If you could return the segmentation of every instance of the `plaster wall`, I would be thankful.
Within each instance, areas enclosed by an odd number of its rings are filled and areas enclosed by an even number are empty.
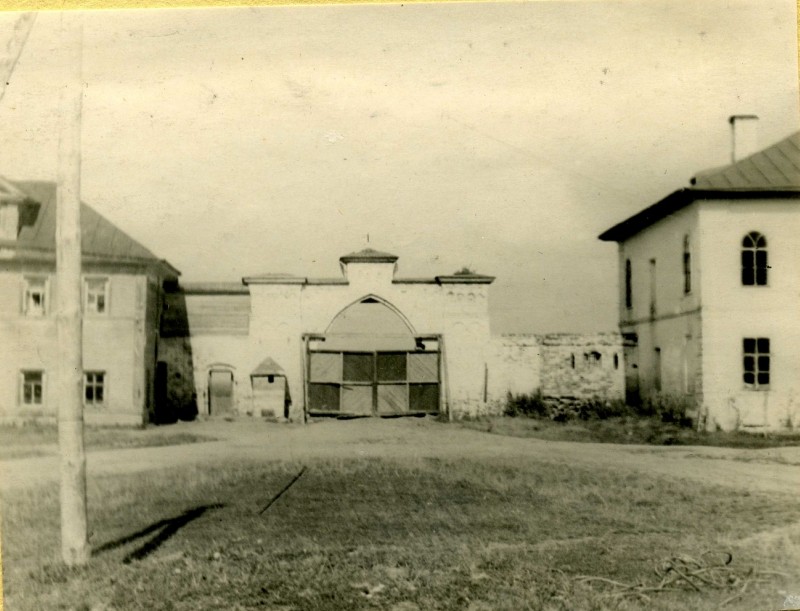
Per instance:
[[[725,429],[756,427],[770,429],[800,426],[800,285],[800,216],[796,199],[752,201],[704,201],[700,213],[700,229],[702,233],[701,264],[706,271],[703,281],[703,341],[704,401],[707,427]],[[740,251],[743,237],[753,230],[766,236],[769,268],[767,286],[742,286]],[[746,386],[743,379],[743,338],[759,338],[770,339],[770,383],[768,388],[755,390]]]
[[[492,339],[492,350],[488,370],[488,393],[490,404],[490,411],[497,413],[502,413],[507,395],[533,395],[540,389],[542,361],[540,344],[535,335],[503,335]]]
[[[347,266],[348,284],[251,284],[251,313],[250,328],[251,348],[262,358],[270,356],[285,370],[292,399],[292,416],[299,417],[304,411],[303,369],[304,363],[303,333],[324,334],[331,322],[342,310],[368,296],[372,296],[392,307],[405,318],[414,334],[442,334],[446,376],[446,396],[452,412],[474,414],[484,410],[484,372],[489,353],[488,285],[476,284],[452,284],[410,283],[392,280],[393,264],[351,264]]]
[[[107,313],[102,315],[85,315],[83,325],[83,349],[84,371],[105,371],[105,395],[103,406],[85,406],[84,415],[86,423],[119,424],[142,424],[146,417],[146,402],[143,358],[146,350],[145,326],[146,282],[143,276],[123,274],[104,274],[109,280],[109,300]],[[0,355],[0,419],[11,422],[34,419],[52,420],[56,418],[58,395],[58,343],[54,300],[56,287],[54,273],[49,274],[46,315],[36,318],[22,314],[23,272],[0,272],[0,338],[3,348]],[[28,406],[21,403],[20,372],[24,370],[40,370],[45,373],[42,405]]]
[[[623,333],[635,334],[637,346],[630,351],[628,369],[630,375],[629,386],[633,384],[640,395],[645,397],[660,393],[677,397],[702,396],[700,345],[701,321],[701,294],[705,294],[703,267],[701,263],[700,245],[708,239],[699,225],[699,204],[695,202],[638,233],[619,245],[620,328]],[[684,240],[687,236],[689,244],[691,281],[690,291],[685,293],[684,274]],[[631,262],[631,284],[632,308],[626,308],[626,259]]]

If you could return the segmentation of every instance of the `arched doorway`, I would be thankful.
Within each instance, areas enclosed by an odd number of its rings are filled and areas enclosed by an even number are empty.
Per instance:
[[[376,296],[369,295],[351,304],[336,315],[324,335],[310,338],[307,354],[307,410],[312,414],[359,416],[379,416],[438,413],[440,400],[440,360],[438,336],[416,336],[410,322],[393,306]]]
[[[232,370],[228,368],[210,368],[208,376],[208,389],[209,415],[222,415],[234,413],[234,375]]]

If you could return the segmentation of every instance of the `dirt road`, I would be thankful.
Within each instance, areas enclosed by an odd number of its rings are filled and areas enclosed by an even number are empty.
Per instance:
[[[87,456],[89,477],[163,470],[190,464],[212,464],[236,458],[258,461],[284,460],[298,462],[315,458],[416,458],[428,457],[459,458],[513,457],[543,463],[563,463],[621,472],[639,472],[756,492],[797,494],[800,490],[800,447],[759,450],[740,450],[704,447],[666,447],[558,442],[507,437],[466,429],[456,424],[443,424],[427,419],[365,419],[347,421],[327,420],[306,425],[268,423],[260,421],[207,421],[172,425],[173,430],[214,437],[217,441],[184,445],[89,452]],[[58,481],[58,460],[56,456],[0,461],[0,490],[13,495],[13,490]]]

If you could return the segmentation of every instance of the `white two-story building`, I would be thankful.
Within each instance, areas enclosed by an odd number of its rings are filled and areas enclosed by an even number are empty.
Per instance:
[[[619,243],[620,329],[629,340],[626,357],[626,388],[629,399],[660,393],[695,403],[698,424],[708,429],[776,429],[800,426],[800,131],[763,150],[737,158],[730,165],[698,174],[687,188],[680,189],[604,232],[599,239]],[[754,117],[736,117],[731,121],[748,121]]]

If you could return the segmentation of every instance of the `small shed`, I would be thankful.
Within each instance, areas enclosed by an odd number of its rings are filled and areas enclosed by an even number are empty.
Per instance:
[[[288,417],[288,412],[291,401],[285,372],[271,357],[267,357],[250,374],[252,389],[253,414],[265,417]]]

